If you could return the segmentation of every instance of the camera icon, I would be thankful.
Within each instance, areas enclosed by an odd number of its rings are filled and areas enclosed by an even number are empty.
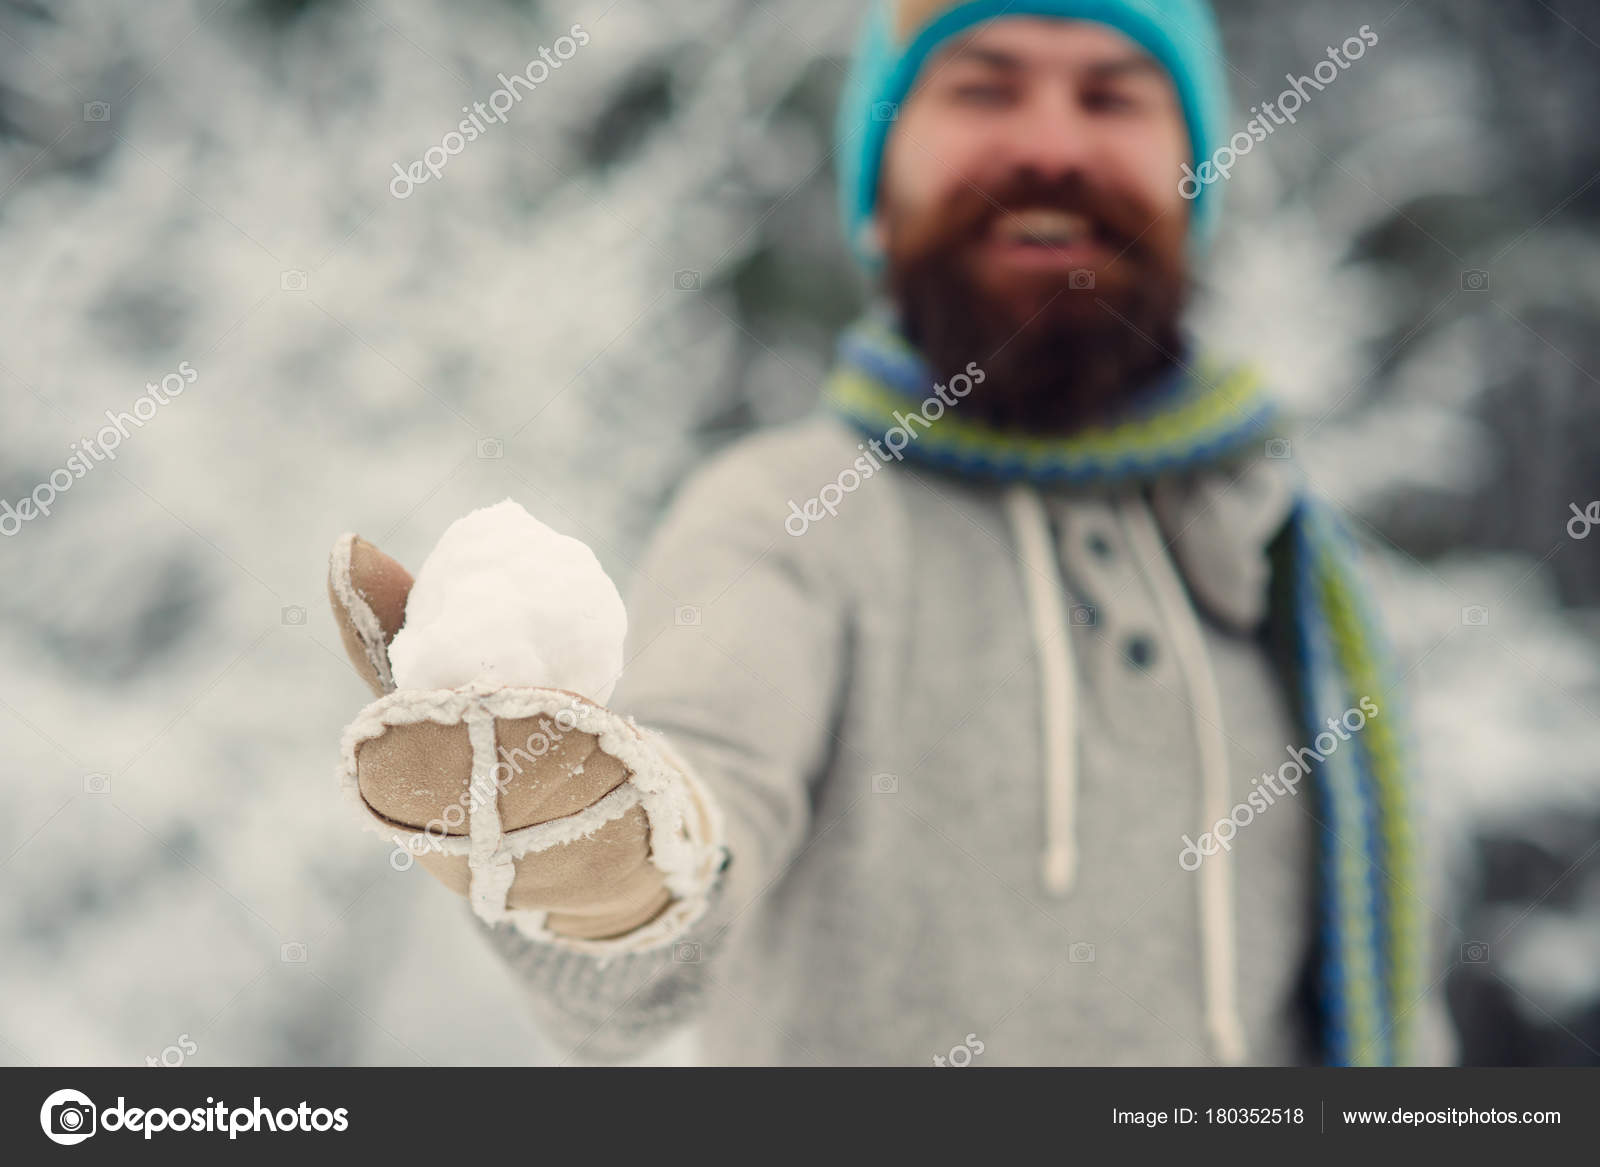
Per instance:
[[[284,963],[305,963],[307,959],[307,949],[305,944],[301,942],[289,942],[283,944],[280,949],[280,960]]]
[[[1096,274],[1094,270],[1088,269],[1075,269],[1069,272],[1068,285],[1070,290],[1093,290],[1096,286]]]
[[[280,276],[280,286],[281,290],[293,292],[305,291],[309,285],[306,271],[295,269],[290,269],[282,272]]]
[[[673,945],[673,961],[679,963],[700,963],[702,954],[702,945],[698,942],[680,942]]]
[[[1471,942],[1461,945],[1461,959],[1463,963],[1476,964],[1487,963],[1489,959],[1489,946],[1482,942]]]
[[[1461,622],[1463,626],[1486,626],[1488,622],[1488,610],[1480,604],[1461,608]]]
[[[1461,276],[1461,288],[1465,291],[1484,291],[1489,288],[1490,278],[1488,271],[1477,269],[1471,269],[1463,272]]]
[[[871,111],[871,118],[877,122],[889,122],[897,120],[899,107],[896,103],[884,101],[873,103]]]
[[[84,783],[84,789],[86,793],[95,794],[106,794],[110,792],[111,784],[110,777],[103,773],[92,773],[85,776]]]
[[[480,460],[496,460],[504,458],[504,444],[501,439],[491,437],[479,439],[476,445],[476,457]]]
[[[94,1133],[95,1113],[91,1107],[78,1103],[66,1102],[58,1105],[52,1109],[51,1124],[53,1133],[90,1135]]]
[[[701,622],[701,608],[691,605],[682,605],[675,608],[674,619],[676,625],[682,627],[698,627]]]
[[[880,773],[872,776],[871,781],[871,789],[874,794],[895,794],[898,790],[898,781],[895,775],[888,773]]]
[[[1093,605],[1077,604],[1070,609],[1070,624],[1078,626],[1095,626],[1097,622],[1097,610]]]
[[[674,273],[674,287],[679,290],[699,290],[702,286],[701,272],[690,269],[682,269]]]
[[[41,1128],[52,1142],[63,1145],[74,1145],[94,1135],[97,1129],[97,1114],[95,1105],[87,1096],[76,1090],[64,1089],[53,1092],[45,1101],[40,1112]]]
[[[302,626],[306,624],[307,618],[306,608],[296,605],[292,605],[281,608],[281,623],[286,626]]]
[[[1264,449],[1265,457],[1274,460],[1289,460],[1292,456],[1292,445],[1288,439],[1280,438],[1274,438],[1266,441]]]
[[[83,109],[83,121],[88,122],[105,122],[109,121],[111,110],[110,104],[102,101],[92,101],[84,104]]]
[[[1069,962],[1074,963],[1094,963],[1096,959],[1096,949],[1094,944],[1086,942],[1078,942],[1071,945],[1069,951]]]

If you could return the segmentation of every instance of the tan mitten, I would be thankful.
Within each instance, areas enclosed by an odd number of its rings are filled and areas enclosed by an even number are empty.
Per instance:
[[[340,774],[344,792],[365,825],[395,843],[394,866],[419,863],[450,889],[468,898],[475,913],[487,922],[509,921],[528,935],[572,949],[606,956],[666,945],[699,918],[723,862],[722,825],[715,804],[663,738],[575,693],[557,689],[480,685],[434,690],[395,690],[387,647],[402,624],[412,578],[404,567],[355,535],[345,535],[331,552],[329,596],[349,657],[378,699],[362,710],[344,733]]]

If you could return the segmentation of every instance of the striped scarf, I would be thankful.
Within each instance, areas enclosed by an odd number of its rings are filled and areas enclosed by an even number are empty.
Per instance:
[[[1332,508],[1302,490],[1274,547],[1272,622],[1291,661],[1291,694],[1309,742],[1329,733],[1323,717],[1355,707],[1362,696],[1374,698],[1383,712],[1312,768],[1318,810],[1319,1016],[1324,1057],[1335,1065],[1395,1065],[1416,1060],[1425,936],[1418,895],[1419,862],[1398,684],[1368,598],[1356,571],[1358,549]],[[934,395],[933,379],[917,353],[884,322],[870,319],[849,330],[840,342],[840,361],[824,387],[823,404],[868,436],[885,440],[890,429],[914,430],[901,456],[931,468],[994,482],[1026,481],[1042,486],[1139,486],[1161,476],[1240,462],[1260,453],[1281,422],[1253,370],[1201,359],[1141,392],[1121,419],[1057,438],[1008,434],[968,419]]]

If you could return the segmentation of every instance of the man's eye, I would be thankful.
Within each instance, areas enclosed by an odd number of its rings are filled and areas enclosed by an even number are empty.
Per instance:
[[[1124,112],[1136,109],[1140,103],[1135,97],[1129,94],[1111,91],[1089,93],[1085,99],[1086,108],[1101,112]]]
[[[967,103],[982,105],[1000,105],[1009,99],[1009,89],[1003,85],[983,83],[969,83],[956,86],[953,92],[957,100]]]

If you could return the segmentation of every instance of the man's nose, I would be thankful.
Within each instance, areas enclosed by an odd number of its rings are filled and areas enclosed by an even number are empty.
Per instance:
[[[1056,93],[1038,95],[1018,108],[996,143],[998,160],[1012,168],[1032,169],[1048,181],[1091,168],[1096,147],[1093,119],[1075,99]]]

